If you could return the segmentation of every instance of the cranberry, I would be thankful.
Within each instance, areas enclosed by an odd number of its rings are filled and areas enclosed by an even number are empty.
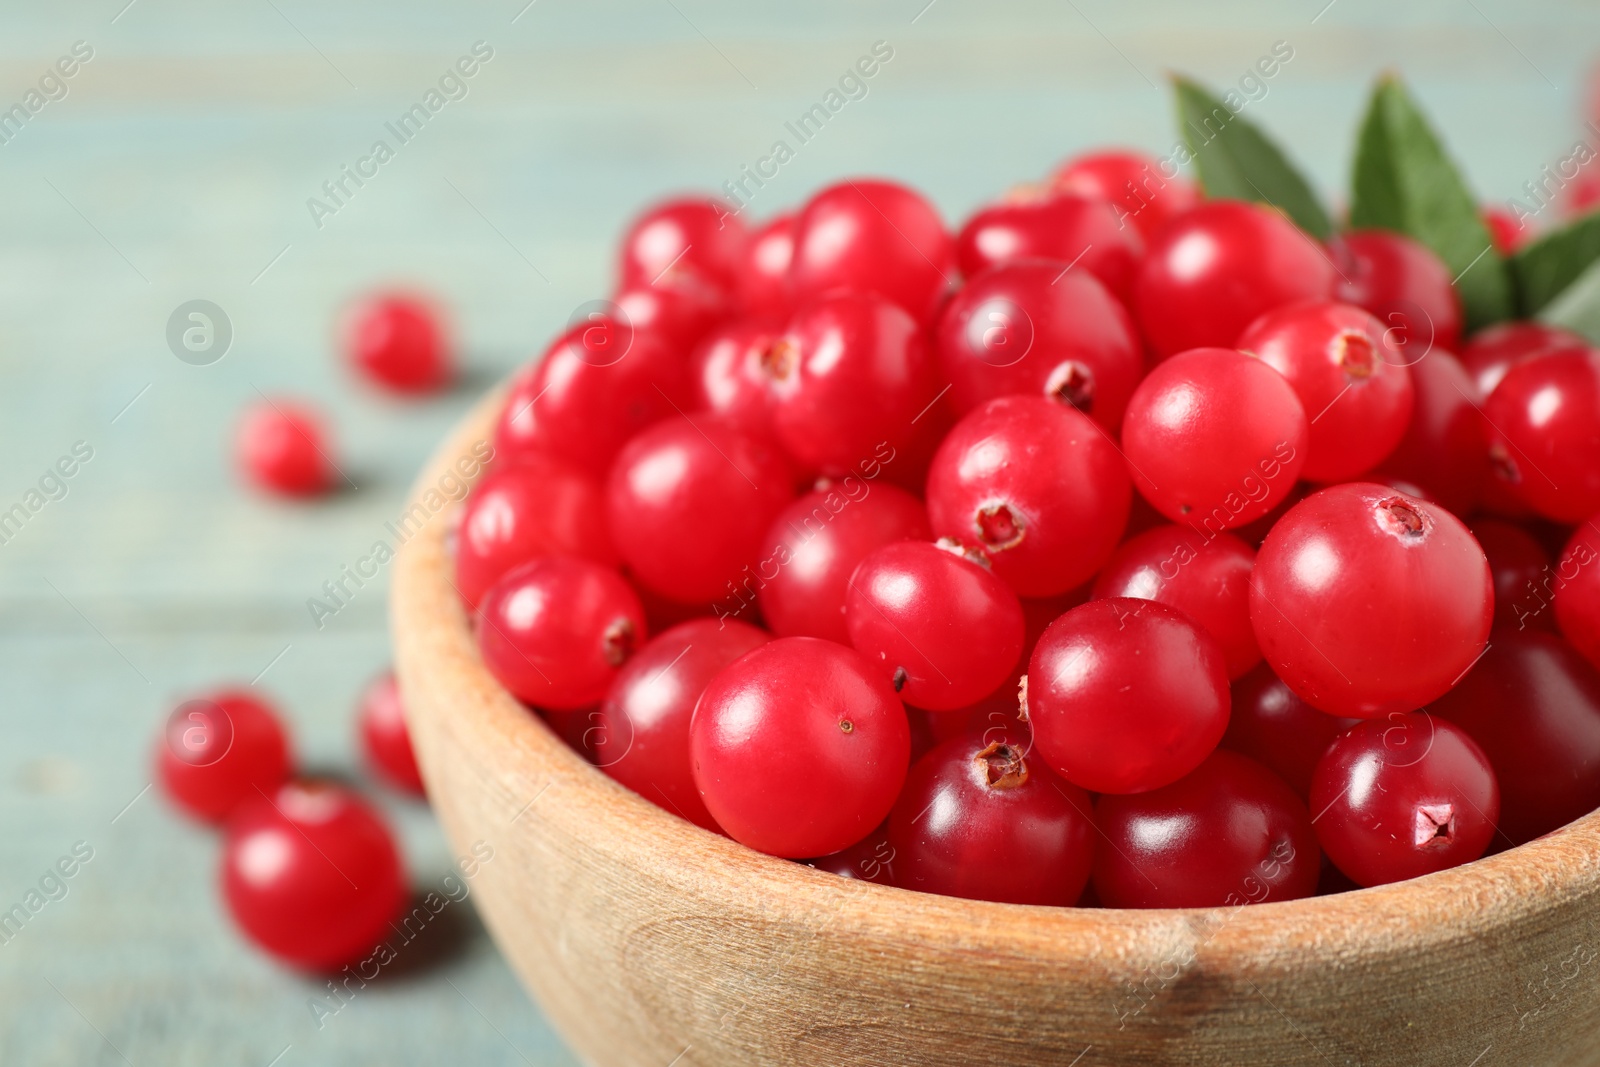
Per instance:
[[[1096,820],[1101,836],[1094,867],[1094,887],[1103,906],[1129,908],[1219,907],[1304,898],[1314,895],[1320,874],[1320,853],[1310,816],[1303,801],[1280,779],[1261,764],[1234,752],[1218,750],[1186,776],[1160,789],[1131,796],[1104,796],[1096,803]]]
[[[1194,184],[1178,176],[1175,165],[1171,176],[1165,175],[1166,164],[1140,152],[1112,150],[1078,156],[1064,163],[1054,174],[1051,185],[1058,190],[1103,199],[1112,203],[1120,223],[1131,223],[1147,238],[1153,237],[1166,221],[1187,211],[1200,201],[1200,193]]]
[[[710,417],[674,417],[649,428],[633,439],[618,456],[607,485],[608,515],[615,542],[632,572],[649,588],[681,603],[709,602],[725,595],[747,564],[755,563],[763,548],[762,539],[776,516],[793,497],[792,474],[784,457],[774,447]]]
[[[1251,324],[1238,339],[1238,347],[1281,372],[1293,387],[1309,420],[1309,443],[1303,473],[1308,480],[1330,482],[1347,480],[1373,468],[1391,453],[1407,433],[1414,401],[1413,389],[1402,351],[1390,341],[1382,323],[1366,312],[1351,305],[1320,301],[1290,305],[1273,310]]]
[[[1060,193],[1037,200],[994,204],[980,210],[967,221],[957,237],[957,257],[962,272],[968,279],[995,265],[1027,259],[1058,261],[1057,275],[1073,265],[1096,278],[1125,303],[1130,297],[1133,277],[1144,248],[1138,231],[1121,225],[1113,208],[1102,199]]]
[[[1495,480],[1543,516],[1567,523],[1582,521],[1600,510],[1600,351],[1545,353],[1513,365],[1488,399],[1484,412],[1491,425],[1491,467]]]
[[[1514,215],[1502,209],[1491,206],[1484,206],[1481,210],[1482,219],[1489,232],[1497,252],[1504,256],[1512,255],[1533,237],[1532,231]]]
[[[736,429],[755,436],[772,436],[773,407],[767,366],[782,338],[781,332],[764,321],[744,318],[721,326],[705,336],[693,357],[691,371],[693,407],[714,413]]]
[[[689,758],[690,721],[697,701],[711,679],[726,666],[771,639],[762,629],[735,620],[695,620],[678,625],[652,639],[621,668],[599,708],[588,715],[587,741],[595,763],[609,776],[661,807],[710,831],[718,829],[696,789]]]
[[[1332,740],[1362,720],[1331,716],[1304,702],[1263,663],[1233,683],[1231,715],[1221,746],[1254,759],[1278,775],[1302,797],[1308,797],[1314,768]]]
[[[1493,392],[1510,367],[1531,356],[1551,351],[1587,352],[1589,346],[1583,337],[1566,329],[1541,323],[1517,321],[1500,323],[1478,332],[1461,351],[1461,362],[1477,383],[1481,395],[1486,398]]]
[[[845,601],[849,580],[858,563],[875,549],[895,541],[932,539],[925,508],[913,495],[893,485],[877,484],[852,476],[799,497],[777,516],[762,545],[773,553],[757,565],[755,588],[763,618],[779,636],[813,636],[847,644],[850,640],[845,624]]]
[[[723,202],[713,199],[683,198],[655,204],[632,222],[622,240],[619,275],[622,287],[647,286],[687,276],[731,292],[739,282],[745,238],[743,223]]]
[[[613,566],[619,561],[606,521],[604,492],[596,478],[564,461],[536,452],[525,452],[506,465],[491,469],[474,487],[462,511],[455,546],[457,590],[468,607],[474,607],[495,581],[511,567],[541,555],[575,555]]]
[[[538,362],[524,369],[512,382],[494,437],[495,454],[504,463],[530,452],[542,452],[570,462],[596,475],[604,476],[617,452],[635,433],[689,403],[685,362],[678,350],[652,334],[640,331],[615,315],[597,315],[585,324],[578,325],[556,339]]]
[[[739,277],[743,311],[750,317],[771,321],[786,321],[792,309],[788,281],[794,246],[794,217],[788,213],[773,218],[749,236],[742,256]]]
[[[1009,678],[1023,650],[1024,617],[1017,595],[988,569],[987,560],[978,563],[962,554],[960,547],[906,541],[880,547],[864,558],[850,579],[844,616],[852,644],[888,678],[905,703],[937,712],[958,709],[984,697]]]
[[[253,942],[277,958],[308,971],[330,972],[368,956],[386,938],[407,897],[401,859],[389,829],[375,811],[354,793],[327,782],[297,782],[284,785],[268,798],[260,798],[228,826],[223,845],[221,880],[223,895],[234,921]]]
[[[1480,661],[1455,688],[1430,706],[1429,711],[1462,727],[1483,750],[1492,765],[1501,793],[1500,831],[1516,845],[1556,829],[1600,807],[1600,674],[1564,641],[1553,635],[1529,631],[1498,634]]]
[[[615,315],[630,324],[632,330],[657,337],[676,353],[681,361],[710,331],[729,317],[732,309],[730,299],[722,292],[692,277],[680,277],[652,286],[637,286],[621,290],[615,297]]]
[[[1076,902],[1088,882],[1094,858],[1094,832],[1090,799],[1082,789],[1056,779],[1037,758],[1026,755],[1025,738],[968,734],[943,743],[915,764],[890,817],[889,841],[895,861],[895,884],[905,888],[963,898],[1021,904],[1069,906]]]
[[[950,396],[957,411],[963,414],[996,397],[1015,394],[1038,394],[1083,411],[1113,433],[1119,428],[1129,398],[1143,373],[1143,357],[1137,332],[1123,307],[1095,278],[1056,262],[1020,261],[998,266],[974,276],[943,311],[935,337],[941,373],[951,384]]]
[[[244,802],[258,797],[258,789],[270,792],[288,778],[292,764],[289,739],[279,716],[269,703],[247,690],[227,690],[182,702],[169,716],[155,758],[156,777],[173,803],[193,817],[212,823],[221,822]]]
[[[1419,711],[1363,723],[1337,738],[1318,762],[1310,798],[1318,840],[1329,857],[1344,874],[1361,886],[1386,884],[1453,867],[1481,857],[1492,839],[1500,806],[1499,788],[1487,757],[1465,731],[1449,722]]]
[[[885,822],[857,843],[829,855],[807,861],[809,866],[847,878],[885,885],[895,885],[894,870],[896,855],[888,837],[888,823]]]
[[[1546,604],[1540,585],[1552,568],[1551,557],[1538,540],[1517,525],[1497,519],[1480,519],[1471,523],[1469,529],[1483,550],[1489,565],[1494,592],[1494,626],[1496,630],[1506,629],[1519,630],[1534,626],[1547,630],[1554,629],[1553,613],[1544,610]]]
[[[358,713],[358,737],[366,762],[380,777],[393,786],[419,797],[425,796],[425,789],[412,746],[399,690],[393,671],[385,671],[368,686],[362,696]]]
[[[1022,596],[1045,597],[1063,593],[1087,581],[1109,559],[1125,527],[1132,491],[1116,447],[1086,415],[1039,397],[1012,396],[995,399],[969,413],[952,430],[938,450],[928,475],[927,503],[934,534],[983,549],[991,559],[994,571]]]
[[[1154,237],[1135,282],[1135,312],[1147,340],[1161,359],[1195,347],[1232,345],[1247,326],[1269,310],[1298,301],[1327,299],[1332,293],[1336,270],[1321,247],[1277,211],[1252,203],[1220,200],[1206,202],[1173,220]]]
[[[1182,353],[1157,366],[1138,387],[1130,401],[1122,438],[1128,466],[1141,494],[1168,518],[1209,534],[1244,525],[1269,512],[1292,491],[1305,461],[1309,436],[1306,413],[1289,382],[1273,368],[1236,350],[1209,348]]]
[[[422,299],[402,294],[382,294],[363,301],[351,310],[345,324],[344,350],[352,365],[369,381],[399,394],[431,393],[446,385],[451,377],[453,360],[437,311]]]
[[[714,677],[698,701],[690,728],[690,750],[695,781],[711,815],[737,841],[764,853],[792,858],[828,855],[859,841],[886,817],[904,782],[909,762],[910,738],[906,714],[891,685],[855,650],[812,637],[778,638],[750,652]]]
[[[1488,477],[1488,449],[1487,426],[1482,417],[1482,398],[1476,384],[1455,356],[1437,347],[1408,367],[1416,400],[1406,435],[1380,468],[1381,472],[1414,482],[1457,515],[1467,515],[1480,499]]]
[[[1371,718],[1419,707],[1445,693],[1481,654],[1489,633],[1493,607],[1492,581],[1483,552],[1465,526],[1446,510],[1377,484],[1353,483],[1322,490],[1302,501],[1280,521],[1260,548],[1250,597],[1254,628],[1266,661],[1299,696],[1329,714]]]
[[[1095,600],[1067,612],[1048,627],[1034,649],[1028,668],[1026,706],[1039,754],[1052,770],[1071,782],[1098,793],[1136,793],[1164,786],[1191,772],[1216,748],[1229,720],[1229,691],[1223,656],[1215,640],[1183,612],[1154,601],[1125,598]]]
[[[1341,242],[1348,259],[1339,284],[1339,298],[1363,308],[1377,317],[1392,334],[1407,364],[1416,365],[1424,355],[1440,348],[1454,351],[1458,348],[1462,326],[1462,307],[1448,268],[1432,250],[1403,234],[1381,230],[1363,230],[1345,235]]]
[[[1229,678],[1239,678],[1262,659],[1251,624],[1249,605],[1250,579],[1256,552],[1237,537],[1224,533],[1208,539],[1187,528],[1165,524],[1126,541],[1096,578],[1093,590],[1094,599],[1122,597],[1158,601],[1183,612],[1215,638],[1223,654]]]
[[[330,447],[321,415],[308,405],[281,398],[275,400],[264,398],[244,409],[236,431],[236,452],[238,464],[246,480],[271,493],[292,497],[310,497],[329,492],[334,486],[335,467],[329,457]]]
[[[601,699],[621,666],[645,637],[645,618],[637,595],[614,570],[578,557],[541,557],[520,565],[501,576],[484,597],[477,614],[477,639],[486,666],[501,684],[524,703],[556,711],[583,708]]]
[[[1562,633],[1590,662],[1600,668],[1600,515],[1596,515],[1576,530],[1561,556],[1555,572],[1553,598],[1555,618]]]
[[[855,178],[825,188],[810,198],[796,221],[790,283],[795,299],[800,303],[839,287],[887,298],[922,322],[930,316],[949,283],[955,267],[954,246],[933,206],[914,190],[890,181]]]
[[[914,438],[915,422],[935,398],[931,353],[915,320],[897,306],[870,294],[840,292],[813,301],[797,313],[786,336],[766,352],[765,365],[773,397],[774,431],[787,452],[802,465],[832,475],[848,474],[875,456],[883,461]]]

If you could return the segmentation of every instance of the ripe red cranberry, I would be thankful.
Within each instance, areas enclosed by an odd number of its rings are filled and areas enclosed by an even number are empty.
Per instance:
[[[1548,610],[1548,592],[1541,587],[1544,580],[1553,573],[1552,558],[1537,539],[1516,524],[1496,519],[1477,519],[1468,527],[1484,552],[1490,568],[1494,592],[1494,629],[1524,630],[1532,627],[1547,630],[1555,629],[1554,613]]]
[[[738,286],[745,240],[744,223],[725,203],[711,198],[681,198],[655,204],[633,220],[621,241],[619,275],[621,287],[650,286],[687,276],[730,293]]]
[[[1157,366],[1138,387],[1130,401],[1121,437],[1128,467],[1142,496],[1167,518],[1210,535],[1245,524],[1268,513],[1291,492],[1306,460],[1309,436],[1306,413],[1289,382],[1273,368],[1236,350],[1209,348],[1182,353]]]
[[[862,839],[887,816],[906,777],[911,747],[907,716],[891,685],[856,651],[828,641],[801,637],[777,639],[745,655],[713,678],[698,701],[689,731],[693,775],[705,804],[717,823],[741,844],[773,855],[798,858],[832,854]]]
[[[1039,756],[1062,778],[1097,793],[1137,793],[1168,785],[1192,771],[1216,748],[1229,720],[1229,691],[1223,656],[1215,640],[1185,613],[1155,601],[1124,598],[1091,601],[1064,614],[1048,627],[1033,650],[1028,669],[1026,706]]]
[[[1347,257],[1338,285],[1339,299],[1367,310],[1382,323],[1407,365],[1416,365],[1427,354],[1442,348],[1453,352],[1459,348],[1463,311],[1448,268],[1432,250],[1405,235],[1385,230],[1365,230],[1344,235],[1339,246]]]
[[[1266,313],[1243,332],[1236,345],[1283,374],[1295,391],[1309,420],[1309,446],[1302,475],[1311,481],[1346,481],[1373,468],[1391,453],[1407,433],[1415,397],[1403,351],[1390,342],[1383,324],[1362,309],[1328,300],[1287,305]]]
[[[770,220],[751,234],[742,253],[739,274],[740,292],[744,314],[750,317],[776,322],[786,321],[792,310],[788,276],[793,257],[795,220],[792,214],[782,214]]]
[[[238,424],[235,441],[237,461],[245,479],[267,492],[290,497],[310,497],[328,492],[334,487],[335,469],[330,456],[331,448],[321,415],[308,405],[282,398],[262,399],[245,408]]]
[[[1477,333],[1461,350],[1461,362],[1477,383],[1480,393],[1485,398],[1492,394],[1509,369],[1529,357],[1553,351],[1587,352],[1589,347],[1584,337],[1563,328],[1530,321],[1498,323]]]
[[[189,815],[206,822],[220,823],[243,803],[258,798],[261,790],[270,793],[289,777],[293,763],[287,734],[278,714],[271,705],[248,690],[226,690],[182,702],[170,715],[155,754],[155,776],[172,802]]]
[[[654,286],[639,286],[618,291],[614,301],[615,315],[626,320],[634,331],[655,336],[667,344],[682,362],[710,331],[730,317],[733,307],[730,297],[693,277],[680,277]]]
[[[814,300],[798,312],[784,338],[766,352],[765,366],[772,391],[774,432],[786,450],[801,465],[834,476],[850,473],[876,456],[880,461],[908,444],[916,434],[916,420],[936,397],[931,356],[918,323],[896,305],[864,292],[840,292]]]
[[[1304,898],[1314,895],[1320,873],[1320,852],[1310,816],[1303,801],[1283,781],[1262,765],[1234,752],[1219,749],[1186,776],[1162,788],[1129,796],[1102,796],[1096,804],[1096,822],[1101,834],[1094,867],[1094,887],[1103,906],[1123,908],[1219,907]]]
[[[346,318],[344,345],[346,356],[361,375],[381,387],[403,394],[431,393],[448,384],[453,372],[453,358],[437,311],[423,299],[402,294],[380,294],[357,303]]]
[[[607,484],[607,512],[614,541],[632,573],[645,585],[670,599],[686,603],[708,603],[726,595],[746,565],[756,562],[765,547],[762,541],[774,518],[794,496],[792,471],[776,447],[707,416],[681,416],[662,421],[639,434],[618,455]]]
[[[1228,677],[1240,678],[1262,659],[1251,624],[1249,606],[1250,578],[1256,555],[1252,548],[1229,533],[1207,538],[1183,526],[1161,525],[1126,541],[1101,571],[1094,584],[1093,599],[1124,597],[1157,601],[1184,612],[1215,638],[1224,656]]]
[[[556,339],[538,362],[527,367],[512,381],[494,437],[495,453],[500,462],[513,462],[526,453],[541,452],[565,460],[602,478],[622,445],[638,431],[690,404],[686,363],[680,351],[649,332],[640,331],[614,315],[597,314],[588,322],[574,327]]]
[[[1277,211],[1253,203],[1219,200],[1205,202],[1174,220],[1154,237],[1136,279],[1134,308],[1145,337],[1161,359],[1192,348],[1232,345],[1249,323],[1277,307],[1304,300],[1322,300],[1331,297],[1336,270],[1320,246]]]
[[[847,878],[887,885],[895,885],[895,852],[888,839],[888,825],[887,821],[857,843],[831,854],[806,861],[809,866]]]
[[[511,567],[542,555],[575,555],[613,566],[620,562],[606,522],[604,489],[592,475],[562,460],[536,452],[524,452],[506,464],[491,469],[473,488],[463,508],[456,538],[456,587],[467,607],[474,607],[492,584]]]
[[[796,221],[789,281],[797,305],[839,287],[873,294],[895,303],[919,321],[927,321],[955,273],[954,245],[934,207],[918,193],[898,183],[864,178],[844,181],[823,189],[808,201]]]
[[[1258,554],[1251,594],[1252,619],[1261,650],[1274,671],[1302,698],[1327,713],[1370,719],[1419,707],[1445,693],[1482,653],[1490,629],[1493,606],[1492,580],[1483,552],[1465,526],[1447,510],[1376,484],[1353,483],[1321,490],[1294,507],[1268,535]]]
[[[958,709],[986,696],[1012,675],[1023,649],[1024,617],[1017,595],[983,563],[966,558],[959,546],[941,547],[929,542],[903,541],[878,548],[863,559],[851,577],[845,603],[845,622],[852,643],[890,682],[905,703],[936,712]]]
[[[1416,399],[1406,436],[1379,468],[1382,473],[1411,481],[1461,517],[1471,512],[1481,497],[1488,477],[1488,449],[1487,426],[1482,417],[1482,398],[1476,384],[1455,356],[1437,347],[1408,367]]]
[[[1483,409],[1491,427],[1490,455],[1493,478],[1541,515],[1561,522],[1576,523],[1600,511],[1600,351],[1545,353],[1511,366]]]
[[[1524,843],[1556,829],[1600,807],[1600,674],[1562,639],[1550,634],[1527,631],[1498,633],[1483,657],[1454,689],[1430,705],[1429,712],[1455,723],[1467,732],[1488,757],[1501,791],[1500,831],[1513,844]]]
[[[1252,758],[1275,773],[1303,798],[1308,797],[1314,768],[1332,740],[1362,720],[1329,715],[1304,702],[1264,664],[1260,664],[1232,685],[1231,717],[1220,746]]]
[[[1600,668],[1600,514],[1577,528],[1558,561],[1552,581],[1554,614],[1561,632],[1570,643],[1592,663]]]
[[[407,898],[402,861],[390,831],[376,811],[354,793],[329,782],[294,782],[283,785],[268,798],[259,798],[229,824],[223,843],[221,881],[224,899],[236,924],[253,943],[284,962],[309,971],[330,972],[369,956],[387,937]]]
[[[1092,869],[1095,837],[1090,799],[1082,789],[1055,778],[1037,757],[1027,755],[1025,735],[990,738],[971,731],[935,748],[914,765],[889,820],[889,843],[893,851],[895,884],[903,888],[963,898],[1021,904],[1071,906],[1081,895]]]
[[[776,517],[762,544],[772,554],[758,564],[755,585],[762,616],[778,636],[812,636],[849,644],[850,638],[845,625],[845,601],[849,579],[859,562],[878,547],[902,540],[930,540],[932,535],[924,505],[911,494],[895,486],[851,476],[797,498]]]
[[[1511,213],[1497,207],[1485,205],[1481,209],[1482,219],[1488,229],[1497,252],[1505,257],[1511,255],[1528,242],[1533,236],[1532,230]]]
[[[588,714],[587,745],[596,764],[609,776],[661,807],[708,830],[718,830],[695,785],[689,758],[690,721],[699,697],[713,677],[725,667],[770,640],[770,635],[754,626],[734,620],[701,619],[683,623],[651,639],[621,668],[599,708]]]
[[[422,772],[417,769],[417,757],[411,746],[411,732],[406,726],[405,705],[400,702],[400,687],[395,682],[393,671],[384,671],[361,693],[361,705],[356,714],[356,728],[362,754],[371,768],[390,785],[419,797],[428,795],[422,784]]]
[[[943,377],[951,383],[950,399],[960,415],[996,397],[1015,394],[1043,396],[1084,412],[1113,433],[1118,431],[1128,399],[1143,374],[1143,356],[1137,332],[1122,305],[1093,277],[1075,270],[1065,272],[1065,263],[1030,260],[1007,263],[975,275],[956,295],[941,314],[934,341]]]
[[[1110,557],[1126,525],[1132,489],[1120,455],[1103,432],[1084,414],[1039,397],[1012,396],[995,399],[967,414],[949,434],[937,452],[928,476],[927,503],[934,534],[980,548],[991,558],[994,571],[1022,596],[1048,598],[1085,583]]]
[[[734,428],[751,435],[770,437],[773,431],[773,405],[767,366],[783,336],[781,329],[761,320],[746,318],[727,323],[715,329],[704,338],[693,356],[690,374],[693,408],[716,414]]]
[[[1500,795],[1494,772],[1482,749],[1459,726],[1418,711],[1363,723],[1334,740],[1315,770],[1310,800],[1320,845],[1339,870],[1362,887],[1386,884],[1453,867],[1480,858],[1491,842],[1500,810]]]
[[[645,616],[637,595],[613,569],[576,557],[541,557],[520,565],[502,575],[483,598],[476,617],[477,639],[485,664],[499,682],[525,704],[558,711],[576,709],[595,703],[603,696],[621,666],[645,638]]]
[[[998,203],[981,209],[968,220],[957,237],[957,257],[962,274],[971,279],[989,267],[1020,260],[1040,259],[1058,262],[1057,275],[1071,265],[1092,275],[1123,302],[1130,299],[1133,277],[1143,253],[1143,242],[1136,229],[1121,225],[1113,208],[1103,199],[1059,193],[1035,200]]]
[[[1200,194],[1195,185],[1179,176],[1175,165],[1171,176],[1164,174],[1165,164],[1141,152],[1113,150],[1077,156],[1061,165],[1052,177],[1052,186],[1058,190],[1110,201],[1122,224],[1130,223],[1147,238],[1152,238],[1166,221],[1189,210],[1199,202]]]

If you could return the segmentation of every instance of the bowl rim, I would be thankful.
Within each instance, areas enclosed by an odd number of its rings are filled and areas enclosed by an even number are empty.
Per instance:
[[[573,750],[552,729],[496,682],[480,660],[470,621],[451,580],[453,531],[465,493],[399,548],[390,599],[401,686],[445,697],[457,714],[438,726],[468,735],[464,747],[535,762],[517,771],[580,790],[598,849],[623,862],[648,863],[654,875],[739,909],[774,891],[846,928],[912,927],[956,950],[1050,947],[1050,956],[1083,958],[1118,945],[1137,965],[1159,956],[1127,948],[1198,942],[1250,972],[1312,963],[1335,965],[1351,953],[1399,956],[1486,936],[1600,893],[1600,811],[1592,812],[1544,837],[1451,869],[1392,884],[1294,900],[1200,908],[1115,909],[1012,904],[951,897],[848,879],[795,861],[764,855],[667,812],[618,783]],[[471,486],[483,472],[464,477],[455,461],[491,440],[506,388],[502,381],[455,426],[422,469],[408,497],[408,507],[437,492],[441,477],[453,473]],[[425,749],[418,754],[431,794],[438,776]],[[408,719],[435,702],[405,699]]]

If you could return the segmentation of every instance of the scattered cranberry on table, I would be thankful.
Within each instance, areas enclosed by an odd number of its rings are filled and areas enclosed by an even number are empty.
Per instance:
[[[224,838],[220,881],[225,902],[236,924],[254,943],[275,957],[310,972],[331,972],[368,955],[392,933],[390,922],[401,913],[408,894],[402,862],[390,830],[378,814],[355,794],[330,782],[290,782],[258,799],[229,823]]]
[[[273,399],[262,397],[245,408],[239,420],[235,435],[235,452],[240,469],[245,478],[259,488],[275,495],[296,498],[319,496],[333,490],[336,478],[335,466],[330,458],[331,445],[322,415],[309,405],[284,398]]]
[[[158,744],[155,762],[157,780],[173,803],[189,815],[207,822],[220,823],[244,803],[257,798],[262,791],[270,793],[288,778],[294,765],[289,738],[278,712],[264,699],[245,689],[230,689],[185,701],[172,711]]]
[[[411,743],[398,684],[392,671],[386,671],[368,685],[361,698],[358,713],[358,734],[361,748],[367,764],[389,785],[418,797],[424,797],[426,792]]]
[[[358,372],[378,386],[398,394],[415,395],[435,392],[448,385],[454,372],[452,352],[438,310],[419,297],[402,294],[382,294],[362,301],[350,311],[345,328],[345,348],[348,359]]]

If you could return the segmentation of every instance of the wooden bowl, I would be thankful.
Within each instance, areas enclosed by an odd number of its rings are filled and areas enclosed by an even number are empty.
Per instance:
[[[1600,1065],[1600,813],[1512,851],[1408,883],[1313,899],[1240,908],[1136,911],[1029,907],[966,901],[876,886],[758,854],[659,810],[588,764],[494,682],[481,663],[454,587],[446,539],[451,504],[440,505],[440,481],[490,435],[499,393],[477,408],[432,460],[416,485],[422,521],[396,559],[392,612],[398,672],[416,750],[434,807],[459,855],[480,841],[494,852],[470,883],[490,931],[556,1028],[586,1062],[607,1067],[718,1065],[1210,1065],[1237,1067]]]

